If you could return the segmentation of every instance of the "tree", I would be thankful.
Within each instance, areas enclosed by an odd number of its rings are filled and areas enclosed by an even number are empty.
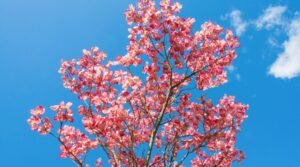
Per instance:
[[[234,97],[225,95],[215,106],[204,94],[204,90],[224,84],[227,80],[225,67],[229,66],[236,57],[235,47],[239,47],[238,40],[229,29],[224,32],[222,27],[209,21],[203,24],[200,30],[192,34],[192,25],[196,21],[192,18],[182,18],[177,15],[182,7],[178,2],[173,3],[169,0],[163,0],[157,5],[151,0],[140,0],[136,6],[131,5],[125,14],[128,23],[131,27],[129,31],[129,43],[126,55],[117,57],[113,62],[105,60],[106,54],[94,47],[89,50],[83,50],[83,55],[79,60],[63,61],[59,70],[65,87],[70,89],[72,93],[77,94],[83,105],[78,106],[78,113],[81,117],[84,130],[73,126],[73,113],[71,109],[72,103],[62,103],[50,107],[56,114],[52,122],[48,117],[44,116],[45,108],[40,105],[31,110],[31,117],[27,120],[33,130],[43,135],[49,134],[56,138],[60,144],[61,158],[69,158],[81,167],[87,165],[85,158],[89,150],[95,149],[99,147],[105,152],[110,164],[114,166],[181,166],[189,161],[192,166],[230,166],[235,161],[241,161],[244,157],[243,152],[235,149],[236,136],[240,129],[241,124],[246,117],[247,105],[236,102]],[[57,132],[53,131],[53,122],[59,125]],[[102,162],[99,158],[95,165],[100,166]],[[139,70],[143,70],[141,74],[135,74]]]

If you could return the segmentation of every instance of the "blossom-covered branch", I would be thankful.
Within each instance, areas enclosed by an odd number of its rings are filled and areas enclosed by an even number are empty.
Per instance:
[[[55,113],[53,120],[44,116],[46,110],[40,105],[31,112],[32,116],[27,120],[32,129],[43,135],[50,134],[58,139],[61,145],[61,158],[71,158],[78,166],[87,166],[85,159],[90,150],[96,150],[99,146],[107,156],[109,163],[113,166],[128,166],[132,167],[145,166],[183,166],[189,158],[191,166],[230,166],[235,161],[241,162],[245,155],[239,150],[235,148],[236,136],[245,117],[248,106],[235,101],[235,97],[226,95],[215,104],[208,98],[204,96],[205,90],[218,86],[227,82],[225,67],[229,66],[236,57],[235,49],[239,46],[238,40],[230,30],[225,30],[220,26],[209,21],[204,23],[199,31],[192,32],[192,27],[195,21],[193,18],[183,18],[178,15],[182,7],[180,3],[169,0],[162,0],[157,4],[151,0],[140,0],[136,6],[130,5],[125,14],[126,19],[129,25],[129,43],[126,54],[119,56],[114,60],[106,60],[106,54],[95,46],[88,50],[83,50],[83,55],[79,60],[63,61],[59,70],[65,87],[75,94],[82,103],[78,109],[84,129],[75,128],[73,113],[71,109],[72,103],[62,103],[50,107]],[[58,123],[59,127],[56,132],[51,130],[53,121]],[[96,166],[100,166],[102,162],[100,158],[96,162]],[[141,69],[142,73],[138,73]]]

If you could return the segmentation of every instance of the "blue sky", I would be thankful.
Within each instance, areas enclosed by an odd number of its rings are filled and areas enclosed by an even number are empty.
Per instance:
[[[43,166],[75,166],[68,160],[62,160],[58,158],[59,151],[58,143],[49,136],[42,137],[31,131],[25,121],[29,116],[29,110],[39,104],[46,106],[57,104],[62,100],[69,101],[76,101],[76,96],[63,88],[60,76],[57,72],[61,59],[79,58],[82,49],[97,46],[106,52],[110,58],[124,54],[127,43],[127,26],[123,14],[129,3],[134,2],[129,0],[116,1],[90,0],[0,0],[0,74],[1,110],[0,133],[0,164],[7,167],[28,166],[34,167]],[[241,46],[238,50],[238,57],[229,71],[229,81],[226,85],[207,91],[211,98],[220,98],[224,93],[236,96],[237,100],[249,104],[248,119],[244,122],[241,132],[238,137],[238,147],[245,151],[247,158],[239,165],[245,167],[262,167],[267,166],[280,167],[284,166],[291,167],[299,166],[300,152],[300,106],[300,20],[300,3],[294,0],[245,0],[241,1],[233,0],[222,1],[216,0],[205,1],[201,0],[181,0],[183,7],[181,16],[196,18],[195,30],[199,29],[203,21],[210,20],[223,26],[232,29],[239,34]]]

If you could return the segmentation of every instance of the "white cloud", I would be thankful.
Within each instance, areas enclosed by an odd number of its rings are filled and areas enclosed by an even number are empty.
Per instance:
[[[300,75],[300,16],[299,18],[292,20],[290,25],[288,27],[288,40],[286,40],[283,44],[284,50],[283,52],[279,54],[277,59],[271,66],[268,73],[276,77],[277,78],[286,78],[288,79],[293,78],[299,75]]]
[[[264,10],[263,14],[255,21],[256,27],[259,29],[265,28],[266,29],[270,29],[275,26],[280,25],[284,25],[284,21],[283,16],[284,12],[288,9],[287,8],[286,6],[269,6],[268,8]]]
[[[278,5],[279,6],[273,6],[271,5],[265,9],[262,14],[255,19],[251,19],[245,20],[242,19],[242,12],[239,10],[234,10],[230,13],[222,17],[223,20],[230,19],[230,25],[234,28],[237,35],[240,36],[245,32],[248,27],[252,26],[259,30],[264,29],[269,31],[273,34],[267,39],[267,42],[271,47],[276,48],[283,48],[282,52],[278,54],[276,61],[271,65],[267,73],[277,78],[288,79],[300,76],[300,13],[294,13],[294,20],[284,16],[287,11],[287,7]],[[277,37],[278,37],[284,33],[289,37],[281,45]],[[236,69],[230,66],[227,71],[231,72]],[[240,80],[240,76],[241,75],[237,74],[235,79]]]
[[[227,17],[229,16],[230,18],[231,25],[233,26],[237,35],[240,36],[246,31],[247,25],[248,23],[245,21],[243,21],[241,16],[242,14],[240,10],[233,10]]]

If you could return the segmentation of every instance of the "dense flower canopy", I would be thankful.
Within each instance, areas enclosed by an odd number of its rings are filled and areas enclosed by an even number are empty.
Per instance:
[[[53,120],[60,125],[57,131],[51,131],[52,123],[48,117],[44,117],[45,110],[41,105],[31,111],[32,116],[27,120],[33,130],[38,131],[41,135],[50,134],[60,141],[61,158],[70,158],[80,166],[86,166],[85,157],[89,150],[101,147],[106,154],[112,166],[180,166],[184,164],[190,164],[194,166],[231,166],[234,160],[241,161],[244,157],[243,153],[235,148],[236,136],[245,117],[248,106],[235,101],[235,97],[226,95],[215,105],[205,96],[200,96],[204,90],[226,83],[227,79],[225,68],[231,64],[236,55],[235,48],[239,46],[238,40],[230,30],[224,30],[221,26],[208,22],[204,23],[199,31],[192,33],[193,18],[182,18],[177,15],[183,7],[177,2],[173,3],[169,0],[163,0],[158,4],[150,0],[140,0],[136,6],[130,5],[125,14],[129,27],[129,43],[126,54],[118,57],[114,60],[106,60],[106,54],[95,46],[89,50],[83,50],[83,55],[79,60],[63,61],[59,70],[65,87],[71,90],[84,103],[78,107],[78,113],[81,117],[85,131],[76,128],[71,124],[74,120],[71,108],[72,103],[62,103],[50,107],[56,114]],[[102,166],[101,158],[96,161],[96,166]],[[141,69],[142,73],[136,73],[131,69]]]

